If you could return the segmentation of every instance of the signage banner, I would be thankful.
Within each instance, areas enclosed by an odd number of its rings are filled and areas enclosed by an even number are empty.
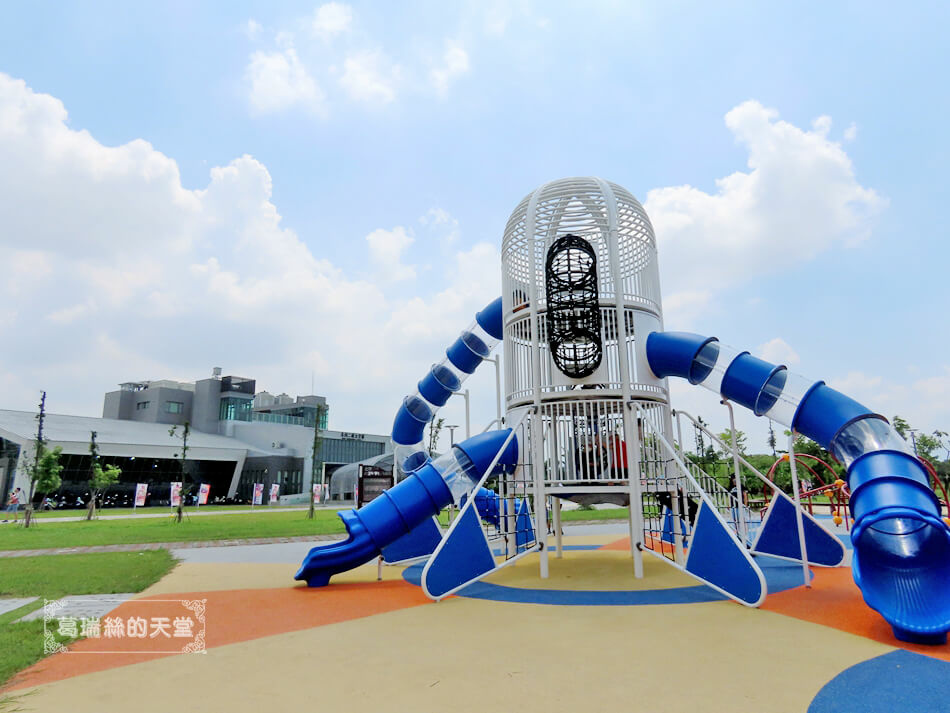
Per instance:
[[[272,505],[278,504],[279,492],[279,484],[275,483],[271,485],[270,492],[270,497],[269,504]]]
[[[177,507],[181,502],[181,498],[182,482],[172,482],[170,490],[170,501],[172,507]]]
[[[134,505],[135,507],[144,506],[146,501],[148,487],[148,483],[138,483],[136,487]]]
[[[201,483],[199,490],[199,497],[198,504],[203,505],[207,504],[208,499],[210,491],[210,485],[205,483]]]
[[[357,498],[357,508],[361,507],[365,504],[370,502],[380,495],[385,490],[394,486],[393,476],[379,468],[370,466],[360,465],[358,473]]]
[[[264,483],[254,483],[252,505],[261,505],[262,502]]]
[[[321,495],[322,495],[321,491],[322,489],[320,484],[315,484],[312,486],[313,502],[315,504],[320,504],[321,500]]]

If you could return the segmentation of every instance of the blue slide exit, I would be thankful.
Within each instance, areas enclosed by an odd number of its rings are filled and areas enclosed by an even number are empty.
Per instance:
[[[950,528],[941,518],[940,503],[930,488],[927,471],[886,419],[820,381],[809,380],[786,369],[719,343],[716,338],[681,332],[653,332],[647,339],[646,351],[650,368],[658,378],[678,376],[793,429],[819,443],[847,468],[853,519],[853,576],[867,604],[884,616],[899,640],[927,644],[945,643],[950,626]]]

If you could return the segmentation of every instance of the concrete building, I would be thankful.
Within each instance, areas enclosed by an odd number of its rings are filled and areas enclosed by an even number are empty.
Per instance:
[[[330,483],[335,469],[391,451],[389,436],[327,429],[329,408],[324,396],[257,393],[255,379],[223,375],[217,367],[211,378],[190,382],[164,380],[121,383],[120,389],[104,394],[103,418],[47,414],[45,428],[50,447],[63,448],[62,497],[83,498],[91,464],[89,449],[91,433],[95,432],[102,462],[116,464],[122,471],[121,483],[111,490],[122,501],[130,498],[136,482],[149,482],[154,505],[167,498],[170,482],[181,480],[180,454],[183,425],[189,424],[186,482],[211,484],[211,499],[226,498],[250,501],[254,483],[264,483],[266,503],[272,482],[280,485],[281,502],[307,502],[313,482]],[[32,458],[36,427],[34,412],[0,410],[0,492],[6,497],[13,487],[29,488],[28,468]],[[323,463],[323,473],[311,474],[314,426],[320,424],[318,459]]]

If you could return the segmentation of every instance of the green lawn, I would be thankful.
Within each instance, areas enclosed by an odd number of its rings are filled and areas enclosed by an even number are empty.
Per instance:
[[[344,528],[335,510],[317,510],[313,520],[307,519],[306,510],[291,512],[241,514],[207,517],[188,517],[181,523],[175,523],[171,517],[67,522],[40,520],[28,529],[8,524],[0,527],[0,550],[37,549],[115,544],[136,544],[160,542],[206,541],[211,540],[296,536],[344,533]]]
[[[604,509],[597,509],[583,510],[579,509],[565,510],[561,510],[561,522],[567,522],[609,520],[621,519],[625,520],[629,518],[629,508],[606,508]]]
[[[0,526],[0,550],[41,549],[116,544],[139,544],[159,542],[176,542],[339,534],[346,533],[335,510],[317,510],[313,520],[306,519],[306,509],[292,512],[267,512],[187,518],[180,524],[173,521],[172,517],[68,522],[58,522],[54,519],[44,519],[28,529],[11,525]],[[569,510],[562,511],[562,521],[569,522],[627,519],[628,508]],[[446,512],[439,517],[443,524],[447,524]]]
[[[0,596],[38,596],[40,600],[0,617],[0,686],[17,672],[31,665],[43,657],[43,619],[21,623],[13,620],[43,606],[43,599],[58,598],[67,595],[137,592],[144,590],[171,570],[176,562],[166,550],[144,552],[80,554],[0,559]],[[15,710],[14,702],[0,699],[0,710]]]

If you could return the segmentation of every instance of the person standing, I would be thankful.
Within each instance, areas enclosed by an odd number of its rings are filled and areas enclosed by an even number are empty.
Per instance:
[[[7,511],[14,513],[14,522],[18,522],[18,509],[20,502],[21,490],[18,486],[10,495],[8,502]],[[7,518],[4,522],[8,522]]]

